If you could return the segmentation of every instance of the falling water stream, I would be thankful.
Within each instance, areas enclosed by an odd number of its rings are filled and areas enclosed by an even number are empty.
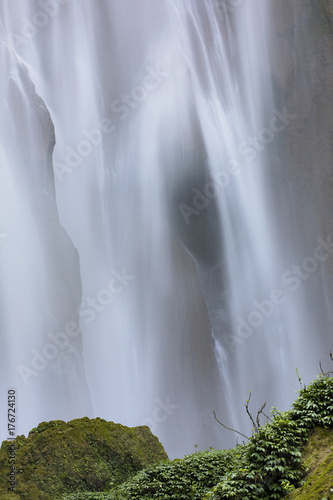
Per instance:
[[[313,267],[327,265],[312,258],[318,237],[326,238],[315,218],[306,230],[308,245],[298,242],[291,220],[297,203],[291,189],[283,141],[297,113],[278,95],[274,81],[271,45],[274,26],[271,1],[229,0],[80,0],[2,0],[0,11],[2,21],[0,150],[1,166],[1,275],[2,399],[9,386],[18,387],[19,431],[25,434],[42,420],[97,416],[128,425],[150,425],[172,458],[201,449],[233,446],[237,436],[224,430],[213,420],[213,408],[224,423],[250,435],[252,429],[242,406],[251,391],[254,411],[261,403],[286,409],[297,391],[296,367],[308,381],[317,374],[318,361],[329,348],[328,332],[318,332],[319,324],[331,324],[329,305],[323,306],[320,322],[315,307],[309,307],[309,290],[320,290],[316,300],[329,304],[327,279]],[[57,349],[44,366],[32,367],[33,358],[51,342]],[[306,260],[307,279],[292,269]]]

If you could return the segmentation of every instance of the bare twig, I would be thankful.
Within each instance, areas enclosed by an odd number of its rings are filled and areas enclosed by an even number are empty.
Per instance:
[[[301,389],[305,389],[306,387],[306,386],[303,382],[303,387],[302,384],[302,379],[299,373],[297,367],[296,369],[296,373]]]
[[[249,405],[251,397],[251,390],[249,396],[249,397],[244,405],[246,409],[246,411],[253,425],[255,432],[259,432],[258,431],[261,425],[260,424],[260,415],[263,414],[267,419],[271,420],[263,411],[266,406],[266,401],[257,412],[256,418],[256,422],[254,419],[249,409]]]
[[[325,372],[324,371],[322,367],[321,361],[320,360],[319,364],[322,375],[327,376],[330,374],[333,374],[333,371],[329,371]],[[331,360],[333,361],[333,355],[331,350],[329,354]]]
[[[234,429],[230,428],[225,425],[220,421],[218,419],[216,416],[216,414],[214,410],[213,411],[214,417],[217,422],[221,425],[228,430],[230,430],[239,434],[244,437],[248,440],[249,440],[249,437],[248,437],[240,432]]]
[[[262,411],[262,413],[265,417],[267,419],[270,421],[272,421],[272,419]]]
[[[257,424],[257,430],[259,429],[260,425],[260,414],[263,413],[263,409],[265,408],[266,404],[266,402],[265,402],[258,411],[257,414],[256,420]]]
[[[251,397],[251,390],[249,396],[250,397],[246,400],[246,404],[244,404],[247,413],[251,421],[256,432],[257,432],[258,429],[256,424],[250,411],[249,410],[249,404]]]

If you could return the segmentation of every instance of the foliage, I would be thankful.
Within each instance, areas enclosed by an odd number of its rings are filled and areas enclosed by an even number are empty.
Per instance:
[[[299,426],[310,429],[316,426],[327,427],[333,427],[333,399],[332,394],[333,382],[333,378],[321,374],[319,377],[308,386],[300,390],[298,397],[294,403],[292,408],[289,412],[290,418],[297,421]]]
[[[333,427],[333,378],[321,375],[307,387],[300,390],[298,397],[290,410],[282,414],[274,409],[272,421],[259,429],[244,447],[245,451],[242,463],[226,474],[222,481],[209,492],[205,498],[210,500],[227,499],[233,499],[237,500],[242,498],[253,499],[281,499],[294,488],[300,486],[301,480],[305,473],[301,457],[301,449],[307,438],[309,430],[316,426]]]
[[[307,387],[301,389],[292,409],[282,413],[273,408],[270,422],[259,428],[245,445],[238,446],[232,450],[212,451],[198,453],[169,462],[164,462],[144,470],[100,499],[109,500],[207,500],[232,499],[236,500],[281,499],[301,485],[306,472],[301,453],[310,431],[316,426],[333,427],[333,378],[321,375]],[[93,496],[76,496],[66,497],[66,500],[95,500],[99,497]]]
[[[283,413],[273,409],[271,413],[271,421],[258,429],[246,444],[238,446],[231,450],[209,451],[197,453],[171,461],[163,460],[154,465],[144,465],[144,459],[139,463],[133,458],[128,461],[124,460],[129,445],[134,435],[128,434],[119,441],[118,451],[122,450],[122,458],[125,469],[121,475],[116,465],[119,461],[120,455],[114,456],[115,460],[109,468],[113,474],[112,478],[103,470],[98,476],[95,468],[100,466],[101,456],[106,456],[107,450],[111,456],[109,443],[105,442],[105,430],[101,427],[96,431],[100,444],[96,444],[96,434],[92,440],[90,434],[77,434],[81,447],[81,457],[71,469],[76,479],[80,478],[80,488],[70,489],[62,498],[66,500],[220,500],[225,499],[268,500],[281,499],[292,492],[290,498],[333,498],[332,494],[323,478],[323,474],[331,477],[333,470],[331,463],[332,455],[330,451],[324,461],[318,465],[317,475],[312,479],[318,493],[325,492],[321,497],[311,496],[306,489],[306,496],[297,496],[297,491],[310,487],[309,478],[301,488],[308,462],[301,459],[308,437],[316,432],[318,436],[326,432],[332,439],[333,419],[333,378],[324,374],[319,376],[308,386],[301,389],[298,397],[289,411]],[[64,430],[64,422],[55,422],[48,424],[43,424],[31,432],[28,439],[22,437],[17,439],[18,455],[21,449],[26,448],[33,438],[40,438],[37,443],[39,452],[29,447],[30,456],[23,474],[33,474],[42,450],[48,455],[49,469],[44,465],[44,484],[35,482],[35,489],[29,496],[22,492],[21,498],[30,499],[55,500],[61,497],[57,493],[47,496],[45,487],[47,474],[50,480],[55,480],[57,473],[63,480],[68,473],[66,460],[63,458],[61,471],[52,469],[57,466],[53,459],[55,443],[47,443],[44,438],[51,429]],[[63,445],[68,441],[68,434],[59,432],[57,438],[63,453],[74,453]],[[94,478],[103,478],[104,483],[97,488],[93,483],[91,474],[95,474]],[[89,441],[92,460],[85,456],[86,444],[85,440]],[[134,464],[142,469],[135,476]],[[99,453],[94,455],[93,448],[94,441]],[[149,432],[147,428],[141,427],[138,432]],[[69,446],[75,449],[74,441],[69,441]],[[136,447],[140,457],[140,446]],[[2,450],[7,446],[5,441]],[[24,476],[29,483],[28,476]]]
[[[245,451],[242,465],[238,463],[236,469],[230,471],[206,498],[212,499],[225,498],[245,498],[254,499],[278,499],[283,497],[291,484],[298,484],[303,474],[300,448],[306,437],[306,431],[290,420],[287,413],[276,415],[272,422],[260,428],[244,447]]]
[[[201,452],[168,462],[163,462],[139,472],[136,476],[122,485],[105,498],[112,500],[121,499],[139,500],[152,499],[200,500],[205,492],[217,483],[225,473],[232,463],[235,465],[242,451],[242,447],[237,447],[232,450],[210,451]],[[74,495],[66,498],[66,500],[77,500],[82,497],[77,497]],[[88,498],[93,500],[94,496]]]
[[[63,500],[108,500],[114,499],[118,498],[112,495],[114,494],[110,493],[97,493],[85,492],[81,492],[79,493],[75,493],[70,495],[66,495]]]
[[[39,498],[43,500],[55,500],[67,493],[86,491],[105,491],[123,482],[144,468],[163,459],[168,458],[157,438],[153,436],[149,428],[144,426],[131,428],[103,420],[99,418],[91,420],[87,418],[82,418],[66,423],[62,421],[44,422],[30,432],[28,438],[20,436],[15,439],[16,469],[17,485],[14,492],[25,500],[35,500]],[[0,499],[4,495],[8,487],[8,477],[9,473],[8,464],[9,442],[4,440],[0,452]]]

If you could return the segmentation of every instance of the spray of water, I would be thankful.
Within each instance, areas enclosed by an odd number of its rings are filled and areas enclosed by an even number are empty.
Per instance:
[[[295,114],[278,104],[273,87],[269,42],[273,19],[269,2],[258,0],[255,10],[250,1],[126,0],[119,2],[17,0],[14,6],[5,0],[0,11],[5,25],[1,56],[6,77],[1,84],[2,117],[12,117],[1,121],[2,201],[6,208],[0,228],[9,237],[0,248],[3,265],[2,296],[6,362],[2,364],[8,385],[18,385],[22,394],[22,412],[30,416],[21,424],[23,433],[42,419],[92,415],[131,425],[148,424],[161,439],[170,455],[179,457],[198,443],[200,448],[234,445],[235,437],[221,432],[211,415],[214,407],[224,422],[249,434],[249,423],[241,416],[243,403],[252,389],[254,403],[286,407],[293,398],[295,366],[312,376],[307,367],[309,356],[321,355],[325,342],[314,338],[303,289],[296,291],[296,279],[289,269],[298,257],[292,240],[281,243],[280,226],[286,223],[290,213],[277,214],[271,180],[280,164],[281,140]],[[32,350],[46,347],[48,330],[61,331],[72,322],[80,321],[84,354],[80,352],[80,335],[67,335],[68,346],[24,387],[16,369]],[[53,383],[53,375],[66,379],[66,390],[58,383],[58,402],[46,409],[39,399]],[[61,222],[80,253],[80,271],[73,246],[64,232],[52,232],[57,220],[57,205]],[[36,120],[37,109],[43,109],[44,123]],[[53,164],[55,191],[50,161],[54,142]],[[26,69],[43,101],[36,95]],[[87,398],[86,376],[91,394]]]

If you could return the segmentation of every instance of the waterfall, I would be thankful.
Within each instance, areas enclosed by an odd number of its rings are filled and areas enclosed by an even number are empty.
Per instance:
[[[19,399],[22,412],[18,421],[25,431],[36,425],[42,415],[44,419],[56,419],[65,413],[68,419],[80,416],[82,412],[91,413],[87,384],[82,362],[82,345],[79,333],[78,317],[73,306],[80,304],[81,294],[78,255],[70,239],[59,221],[55,199],[51,156],[54,145],[54,129],[49,113],[43,101],[36,93],[25,66],[15,54],[11,46],[2,42],[0,55],[3,78],[1,84],[1,140],[0,145],[1,167],[1,328],[2,341],[1,360],[1,396],[4,402],[8,388],[19,388]],[[54,337],[68,323],[76,333],[70,343]],[[6,434],[7,421],[3,419],[2,435]],[[42,401],[43,411],[39,410]]]
[[[315,148],[314,136],[327,145],[330,135],[321,130],[320,119],[309,126],[311,97],[326,94],[312,75],[312,63],[325,40],[330,54],[331,37],[319,30],[309,38],[309,20],[319,22],[320,13],[301,8],[305,0],[296,0],[292,6],[272,1],[228,0],[111,0],[107,2],[60,0],[3,0],[0,10],[3,27],[1,57],[2,70],[0,138],[2,209],[0,232],[0,257],[2,264],[2,397],[12,385],[18,388],[19,433],[26,433],[41,420],[94,415],[126,425],[150,425],[172,458],[201,449],[233,446],[237,437],[214,422],[213,409],[225,424],[249,435],[252,427],[242,407],[251,390],[253,411],[263,403],[287,410],[297,391],[296,367],[306,383],[318,373],[318,362],[330,348],[331,308],[331,273],[330,220],[324,210],[330,194],[325,188],[332,151]],[[50,343],[58,349],[38,373],[27,375],[34,355],[46,352]],[[327,62],[324,56],[317,63],[321,74]]]

